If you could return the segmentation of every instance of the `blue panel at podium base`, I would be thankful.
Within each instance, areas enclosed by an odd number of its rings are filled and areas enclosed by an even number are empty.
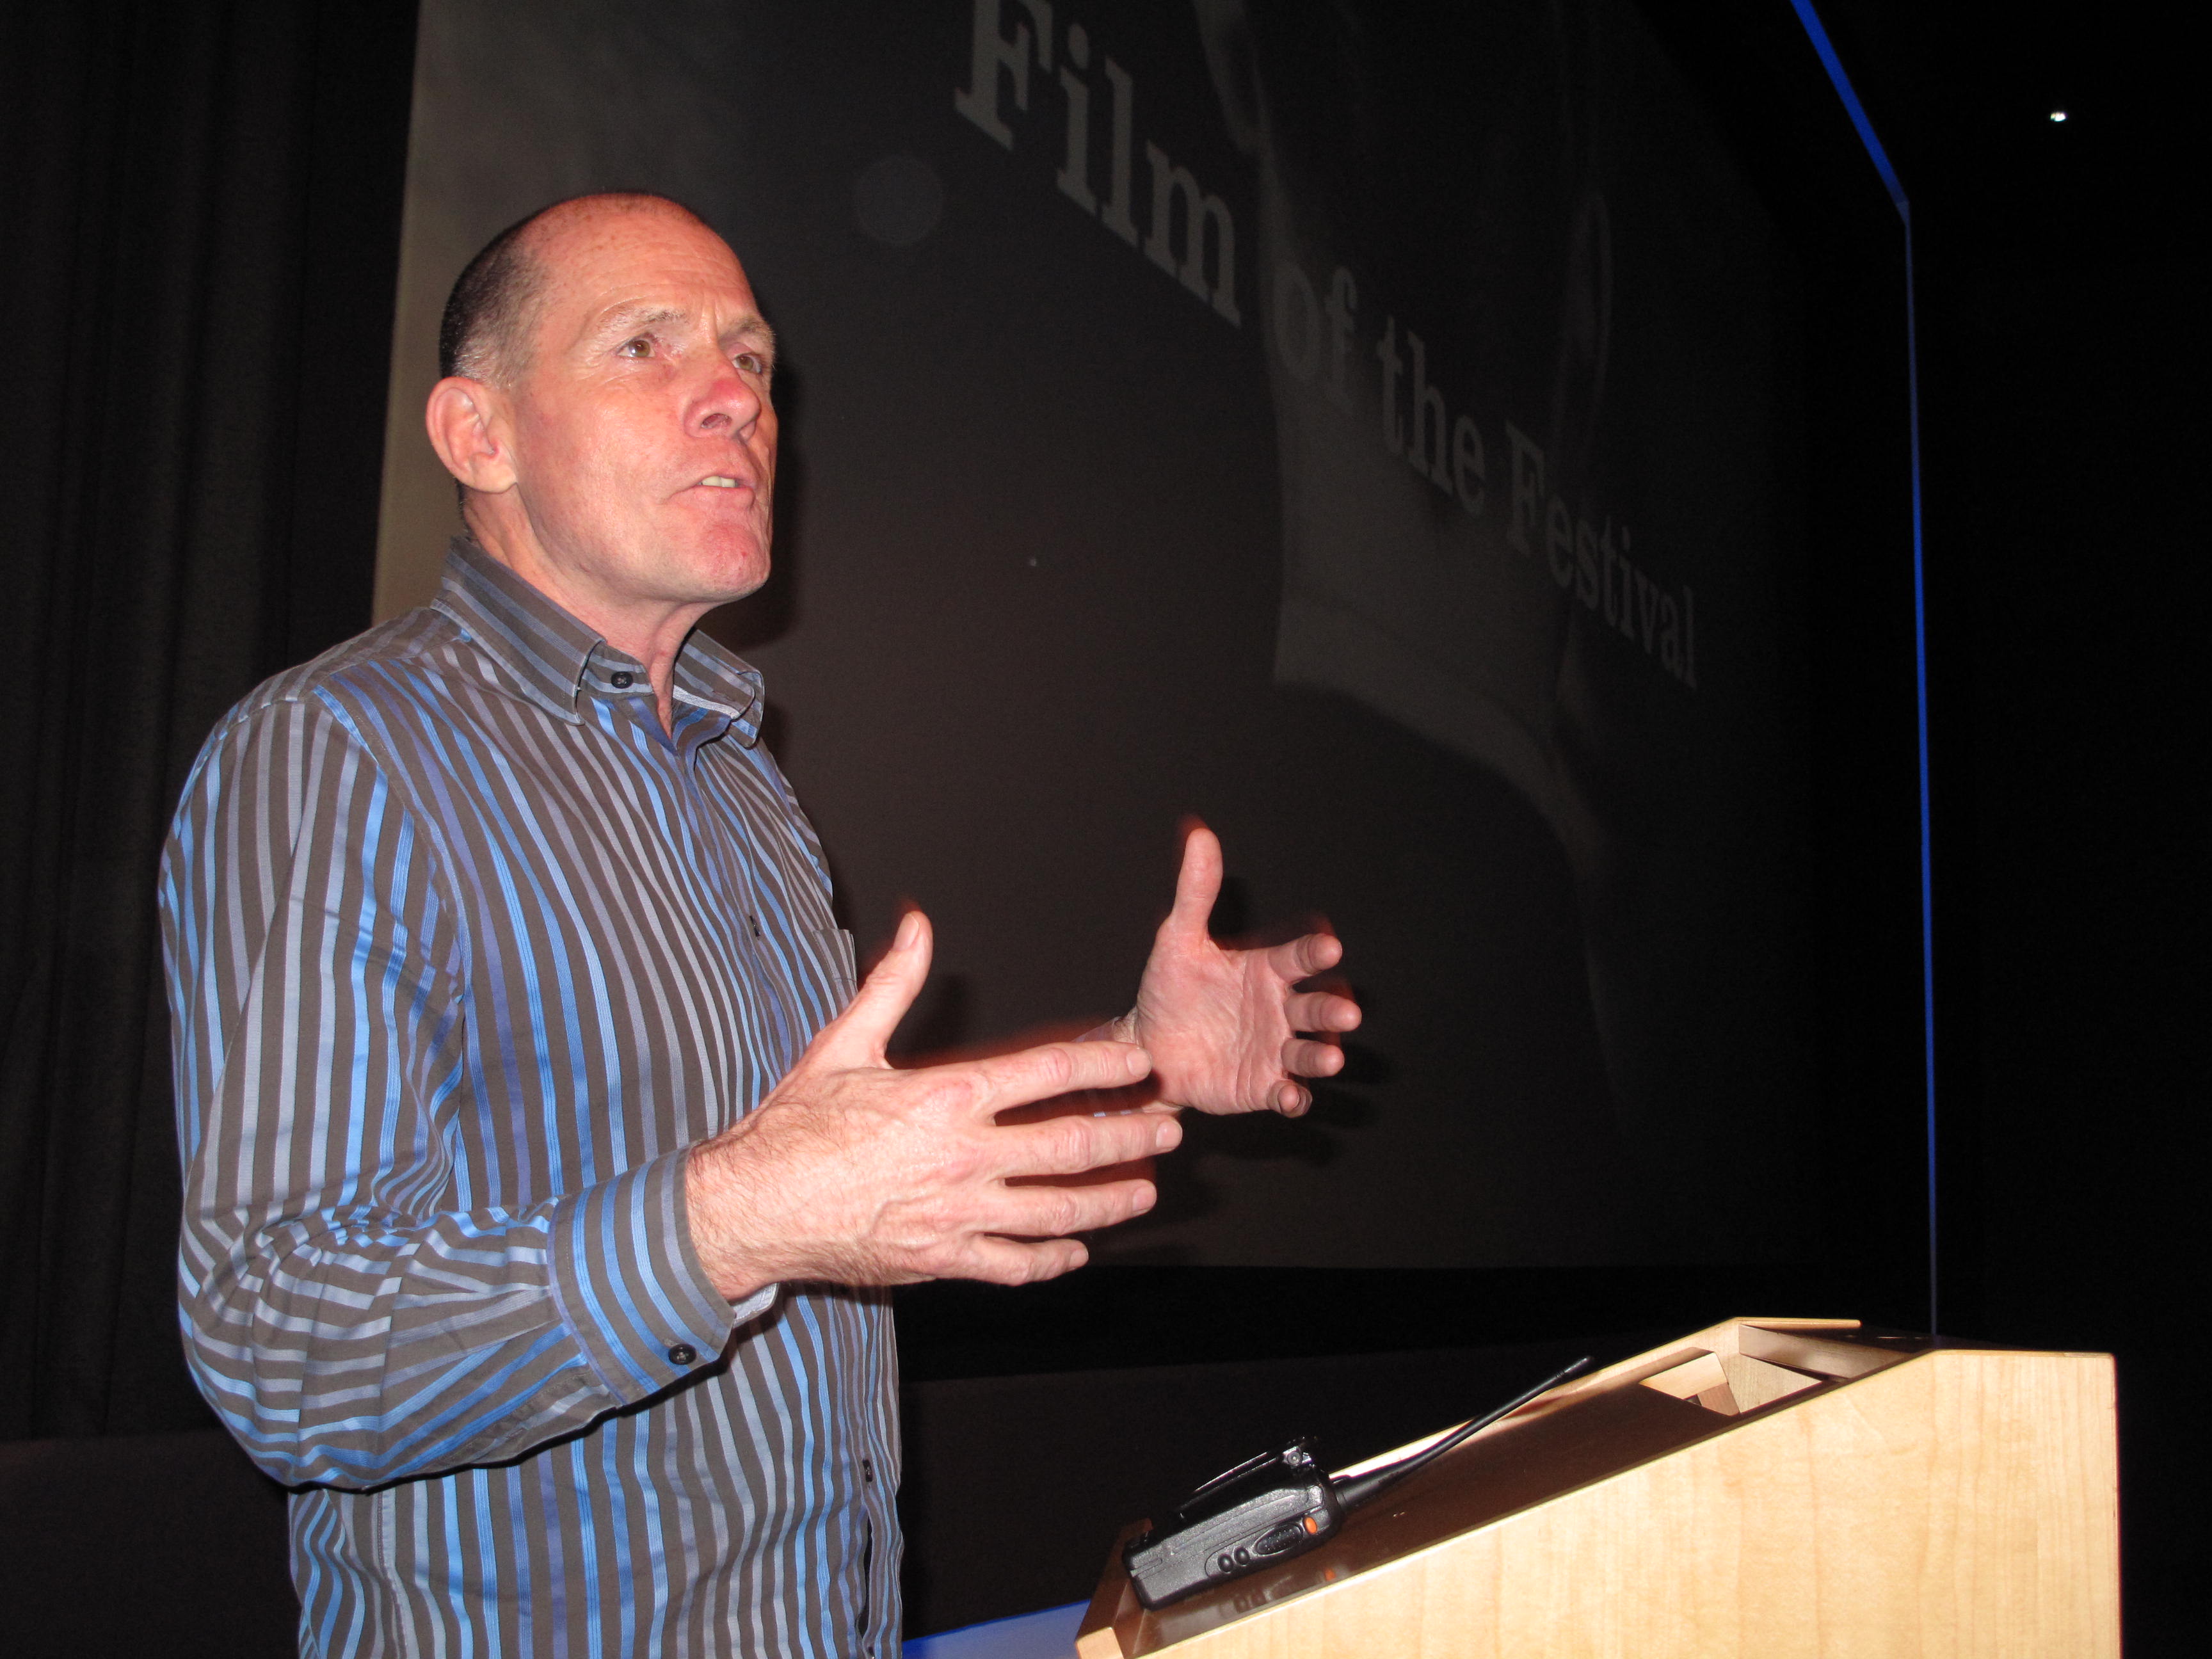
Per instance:
[[[903,1659],[1072,1659],[1077,1635],[1087,1602],[1075,1603],[908,1640],[903,1644]]]

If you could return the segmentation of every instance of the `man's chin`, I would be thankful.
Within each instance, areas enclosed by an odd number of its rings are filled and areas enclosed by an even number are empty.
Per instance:
[[[752,596],[766,585],[769,573],[764,563],[757,573],[743,576],[732,576],[710,582],[702,581],[687,592],[685,601],[717,607],[740,601]]]
[[[764,565],[758,574],[741,584],[736,585],[718,593],[715,601],[717,605],[734,603],[750,597],[765,586],[770,573]]]
[[[772,564],[766,536],[745,535],[714,537],[685,550],[669,549],[663,556],[662,571],[670,588],[690,602],[720,605],[745,598],[758,591],[769,578]]]

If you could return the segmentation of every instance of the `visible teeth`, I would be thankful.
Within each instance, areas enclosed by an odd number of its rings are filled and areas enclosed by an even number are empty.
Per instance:
[[[705,486],[729,489],[734,489],[739,487],[738,481],[732,477],[720,475],[707,477],[700,482]]]

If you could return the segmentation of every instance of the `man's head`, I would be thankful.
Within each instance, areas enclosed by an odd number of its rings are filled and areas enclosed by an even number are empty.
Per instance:
[[[769,391],[775,343],[738,262],[726,243],[686,208],[653,195],[604,195],[561,202],[501,234],[465,270],[449,301],[441,335],[441,379],[425,412],[433,446],[462,486],[465,520],[485,548],[579,613],[605,625],[615,614],[668,606],[702,609],[754,592],[768,576],[777,424]]]

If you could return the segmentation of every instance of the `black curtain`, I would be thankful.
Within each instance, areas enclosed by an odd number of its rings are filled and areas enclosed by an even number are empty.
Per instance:
[[[195,751],[221,712],[258,680],[359,630],[368,620],[414,43],[415,8],[290,1],[181,5],[11,6],[0,27],[0,315],[12,319],[0,418],[0,527],[15,672],[0,718],[0,1439],[190,1427],[210,1420],[184,1374],[171,1291],[179,1192],[152,884],[165,824]]]

